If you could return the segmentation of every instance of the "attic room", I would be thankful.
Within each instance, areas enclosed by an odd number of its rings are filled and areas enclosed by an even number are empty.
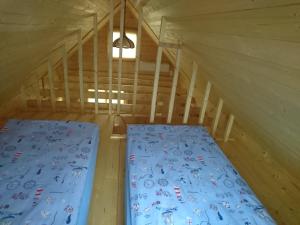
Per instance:
[[[1,0],[0,6],[0,225],[60,225],[64,224],[89,225],[204,225],[300,225],[300,75],[300,0],[94,0],[37,1],[33,0]]]

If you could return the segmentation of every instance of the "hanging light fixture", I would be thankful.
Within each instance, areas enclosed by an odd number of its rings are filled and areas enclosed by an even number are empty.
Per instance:
[[[124,17],[123,20],[124,18],[123,31],[123,39],[122,48],[129,49],[133,49],[135,46],[132,40],[130,40],[126,35],[125,29],[126,9],[126,0],[125,1]],[[121,37],[117,39],[113,42],[113,47],[120,48],[121,46]]]

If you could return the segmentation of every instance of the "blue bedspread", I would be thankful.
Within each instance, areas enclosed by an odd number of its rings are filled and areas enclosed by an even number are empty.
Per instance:
[[[197,225],[257,225],[276,224],[244,180],[222,152],[204,128],[197,126],[140,125],[128,125],[127,159],[127,208],[127,225]]]
[[[90,196],[85,196],[85,192],[90,194],[92,179],[89,178],[94,170],[95,158],[97,156],[99,131],[97,125],[89,123],[49,121],[32,121],[10,120],[0,134],[0,225],[48,225],[79,224],[78,220],[86,222],[81,213],[86,210],[80,207],[88,201]]]

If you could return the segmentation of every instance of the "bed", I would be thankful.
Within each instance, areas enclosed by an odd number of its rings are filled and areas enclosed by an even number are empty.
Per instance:
[[[127,133],[126,172],[125,198],[126,220],[126,225],[189,225],[193,224],[200,225],[269,225],[275,223],[264,207],[246,183],[216,144],[205,128],[197,126],[145,125],[128,125]]]
[[[86,224],[88,215],[98,148],[99,130],[97,124],[66,121],[42,121],[20,120],[10,120],[0,131],[0,225],[61,225],[65,224],[80,225]]]

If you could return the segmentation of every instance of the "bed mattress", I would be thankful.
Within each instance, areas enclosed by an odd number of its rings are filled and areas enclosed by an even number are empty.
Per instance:
[[[262,204],[251,190],[245,181],[222,152],[208,133],[205,128],[198,126],[141,125],[128,125],[128,134],[126,168],[126,188],[125,193],[126,221],[127,225],[182,225],[186,224],[207,225],[269,225],[275,223]]]
[[[98,148],[99,129],[96,124],[65,121],[48,121],[10,120],[5,127],[1,129],[0,138],[0,225],[56,225],[71,224],[82,225],[86,224],[89,203],[93,184],[93,180]]]

